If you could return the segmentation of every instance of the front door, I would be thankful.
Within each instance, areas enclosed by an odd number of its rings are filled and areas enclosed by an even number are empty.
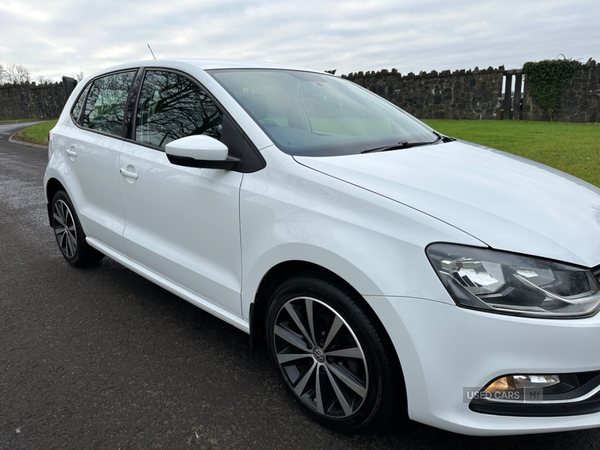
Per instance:
[[[136,117],[134,138],[136,143],[128,142],[123,145],[119,159],[121,195],[127,224],[123,235],[128,254],[131,259],[189,291],[228,310],[237,315],[241,315],[240,297],[241,285],[241,254],[239,224],[239,196],[242,174],[223,170],[188,168],[174,165],[169,162],[164,151],[165,145],[170,141],[193,134],[205,134],[220,139],[223,115],[214,103],[194,81],[179,73],[162,70],[147,70],[143,82]]]

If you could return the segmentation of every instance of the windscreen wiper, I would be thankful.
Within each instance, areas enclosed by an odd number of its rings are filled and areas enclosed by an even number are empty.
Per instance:
[[[437,144],[441,142],[450,142],[456,140],[455,138],[448,137],[434,131],[434,133],[437,137],[434,141],[428,142],[416,142],[400,141],[396,144],[392,145],[379,147],[362,151],[361,153],[381,152],[393,150],[404,149],[419,146],[430,145]]]
[[[366,153],[377,152],[383,152],[393,150],[404,149],[419,146],[430,145],[435,144],[442,140],[442,137],[437,136],[439,137],[433,141],[429,142],[417,142],[399,141],[397,144],[369,149],[361,151],[362,154]]]
[[[436,139],[436,142],[440,140],[445,143],[455,141],[458,139],[456,138],[443,135],[442,134],[435,131],[432,132],[437,136],[438,136],[438,139]]]

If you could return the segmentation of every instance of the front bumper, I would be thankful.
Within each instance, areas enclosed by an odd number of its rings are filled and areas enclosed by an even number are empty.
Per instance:
[[[549,319],[533,319],[468,310],[452,305],[417,298],[366,296],[367,300],[381,319],[394,344],[402,366],[407,389],[408,412],[411,419],[446,430],[470,435],[502,435],[535,433],[600,427],[600,411],[573,415],[517,416],[482,413],[471,410],[466,392],[481,389],[495,378],[509,374],[559,374],[592,372],[600,369],[600,314],[590,318],[565,320]]]

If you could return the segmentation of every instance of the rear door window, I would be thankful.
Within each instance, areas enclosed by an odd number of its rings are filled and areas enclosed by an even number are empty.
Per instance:
[[[123,132],[123,121],[126,101],[136,72],[134,71],[113,74],[96,79],[91,86],[87,99],[81,123],[83,127],[98,131],[112,135],[121,137]]]

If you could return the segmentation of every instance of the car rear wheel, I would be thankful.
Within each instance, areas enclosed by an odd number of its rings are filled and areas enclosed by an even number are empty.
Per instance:
[[[388,421],[400,405],[400,392],[403,385],[401,373],[387,337],[376,320],[360,307],[355,294],[335,279],[319,273],[308,273],[286,280],[273,295],[268,311],[266,327],[271,358],[285,387],[309,415],[330,428],[343,431],[356,431],[367,427],[373,429]]]
[[[72,265],[78,267],[84,267],[95,263],[102,259],[104,255],[87,244],[83,230],[71,201],[66,192],[61,190],[56,193],[53,198],[51,207],[52,215],[52,225],[58,246],[64,258]]]

